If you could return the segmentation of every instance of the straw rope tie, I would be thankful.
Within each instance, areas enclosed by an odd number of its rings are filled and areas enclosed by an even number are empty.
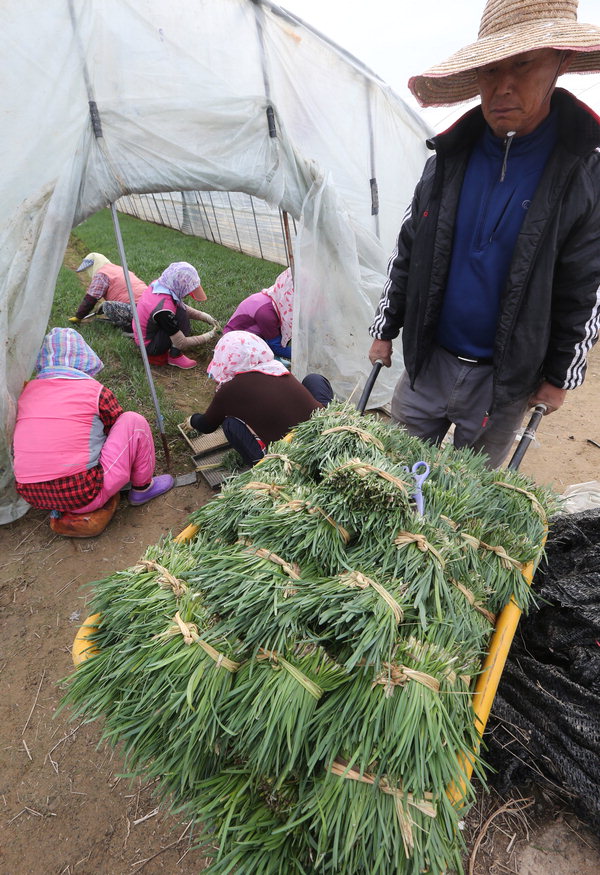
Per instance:
[[[240,668],[240,663],[235,662],[222,654],[199,636],[198,632],[198,628],[196,624],[183,621],[178,610],[173,619],[174,625],[170,627],[163,633],[155,635],[154,639],[162,639],[181,634],[186,645],[198,644],[211,659],[212,658],[218,668],[224,668],[234,674]]]
[[[383,452],[385,450],[384,446],[380,440],[366,431],[355,426],[345,425],[327,429],[322,432],[322,435],[327,435],[342,432],[347,432],[352,433],[359,437],[363,442],[372,444]]]
[[[477,600],[473,592],[459,581],[453,578],[450,578],[450,582],[463,594],[472,607],[489,621],[492,626],[495,626],[497,617],[483,606],[480,600]]]
[[[244,490],[250,490],[259,493],[265,493],[272,497],[278,497],[284,488],[280,485],[257,481],[252,481],[241,487]]]
[[[421,552],[430,552],[438,561],[443,569],[445,566],[445,561],[443,557],[427,540],[424,535],[405,531],[401,531],[394,539],[393,544],[399,548],[402,548],[412,543],[416,545]]]
[[[297,563],[288,563],[276,554],[264,548],[260,548],[254,547],[252,541],[245,538],[240,538],[236,543],[244,545],[247,548],[245,552],[253,554],[273,562],[281,566],[284,571],[293,579],[301,579],[301,572]],[[283,592],[283,598],[287,598],[296,594],[298,590],[292,586],[287,586]]]
[[[371,785],[375,785],[384,793],[393,797],[404,846],[405,854],[408,860],[414,848],[414,840],[411,828],[416,825],[410,815],[408,807],[412,806],[427,816],[435,819],[437,812],[431,801],[433,797],[433,793],[425,793],[423,800],[416,800],[412,793],[405,794],[401,787],[394,787],[384,779],[377,781],[375,777],[367,773],[362,773],[335,760],[330,767],[331,773],[335,776]]]
[[[453,531],[457,533],[462,541],[469,546],[476,550],[480,547],[481,543],[478,538],[465,532],[460,531],[460,525],[445,515],[440,515],[440,517]]]
[[[323,690],[295,666],[275,651],[270,651],[260,647],[257,657],[257,661],[263,661],[268,659],[271,662],[281,666],[311,695],[318,701],[323,696]]]
[[[269,460],[281,460],[284,464],[284,472],[288,475],[290,474],[293,467],[304,472],[307,470],[304,467],[298,463],[294,461],[284,454],[276,453],[268,453],[256,464],[260,465]]]
[[[479,541],[480,547],[497,555],[498,556],[503,567],[509,571],[512,567],[522,572],[524,565],[520,561],[509,556],[503,546],[499,546],[489,545],[482,541]]]
[[[411,680],[419,683],[436,693],[440,691],[440,683],[435,677],[403,665],[398,665],[390,663],[382,663],[383,669],[376,677],[372,684],[372,688],[378,685],[384,686],[384,690],[386,697],[391,697],[394,692],[394,688],[398,686],[404,686],[407,682]]]
[[[276,554],[264,548],[259,548],[248,545],[245,550],[246,552],[267,560],[281,567],[290,578],[297,580],[301,579],[300,570],[299,566],[296,563],[290,564]]]
[[[164,589],[171,589],[176,598],[180,598],[186,593],[188,589],[185,583],[177,578],[167,569],[155,561],[141,559],[138,563],[131,571],[138,572],[143,570],[150,571],[158,571],[161,573],[158,579],[159,586]]]
[[[504,568],[508,570],[514,568],[522,571],[524,567],[523,563],[518,560],[511,557],[503,546],[496,546],[490,545],[474,536],[464,532],[458,532],[460,539],[468,546],[475,550],[485,550],[495,553],[499,558]],[[446,517],[441,517],[454,531],[458,531],[459,526],[450,519]],[[453,581],[466,596],[469,591],[465,587],[464,591],[457,582]],[[495,623],[495,616],[489,615],[494,618],[493,622]],[[510,484],[505,484],[510,488]],[[474,608],[476,606],[472,601]]]
[[[330,472],[328,476],[331,477],[340,471],[352,469],[361,477],[365,477],[371,473],[375,474],[396,486],[402,492],[407,496],[407,483],[403,480],[375,466],[357,459],[353,459],[348,462],[336,468]]]
[[[372,587],[391,609],[398,624],[403,620],[403,610],[391,594],[378,582],[356,571],[353,571],[346,574],[339,575],[343,583],[350,587],[357,587],[361,589]]]
[[[304,510],[309,514],[320,514],[332,527],[336,529],[346,544],[350,542],[351,537],[349,533],[344,527],[339,524],[321,508],[316,505],[312,505],[307,501],[297,499],[293,499],[278,506],[276,512],[282,513],[289,509],[293,512],[299,512]]]
[[[454,531],[457,531],[459,527],[458,524],[448,517],[442,514],[440,514],[440,519],[447,523]]]
[[[503,567],[510,571],[511,567],[523,571],[524,565],[520,561],[509,556],[504,547],[500,545],[498,546],[490,545],[472,535],[460,531],[459,537],[468,546],[475,550],[485,550],[496,554],[499,558]]]
[[[464,543],[472,548],[476,550],[480,549],[482,543],[479,539],[474,536],[464,532],[461,532],[459,536]]]
[[[428,654],[432,654],[435,658],[444,660],[447,663],[446,668],[443,672],[443,676],[448,679],[451,684],[455,684],[457,676],[464,684],[468,688],[471,682],[471,677],[465,674],[459,675],[450,667],[452,663],[456,662],[456,657],[450,657],[448,653],[441,647],[431,642],[426,643],[418,640],[413,636],[408,637],[408,643],[410,655],[416,660],[424,659]]]
[[[199,639],[198,628],[196,624],[192,623],[185,623],[181,618],[179,612],[176,612],[174,619],[176,624],[183,637],[185,645],[190,645]]]
[[[499,486],[508,489],[515,491],[524,495],[531,501],[534,509],[544,524],[547,524],[547,518],[544,510],[541,504],[535,495],[529,491],[525,489],[503,481],[494,481],[493,485]]]

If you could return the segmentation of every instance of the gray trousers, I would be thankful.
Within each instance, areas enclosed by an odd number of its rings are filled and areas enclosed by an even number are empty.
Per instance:
[[[109,301],[104,301],[102,309],[103,314],[111,324],[125,331],[131,331],[132,319],[132,314],[131,305],[125,302]]]
[[[495,409],[493,415],[489,415],[493,392],[493,365],[472,364],[462,361],[442,348],[436,346],[429,362],[419,374],[412,389],[405,371],[395,389],[392,400],[391,413],[393,419],[404,426],[410,434],[436,444],[440,442],[454,423],[454,446],[458,448],[467,447],[486,454],[488,467],[495,468],[500,466],[508,454],[528,407],[528,399],[524,398]]]

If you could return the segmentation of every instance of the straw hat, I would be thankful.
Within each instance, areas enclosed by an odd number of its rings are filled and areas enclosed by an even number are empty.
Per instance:
[[[483,13],[477,41],[463,48],[441,63],[410,79],[409,88],[422,106],[448,105],[465,101],[478,96],[475,69],[517,54],[547,48],[574,52],[568,72],[600,72],[600,27],[577,22],[578,0],[488,0]]]

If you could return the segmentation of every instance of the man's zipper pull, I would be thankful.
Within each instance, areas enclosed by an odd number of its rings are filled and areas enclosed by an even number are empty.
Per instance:
[[[508,153],[513,139],[516,134],[516,131],[508,131],[504,142],[505,146],[505,149],[501,171],[500,182],[503,182],[505,178],[507,166]]]

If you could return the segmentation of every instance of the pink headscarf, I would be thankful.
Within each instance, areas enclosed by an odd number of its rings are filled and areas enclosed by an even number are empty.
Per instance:
[[[220,384],[226,383],[239,374],[251,371],[255,371],[274,376],[288,375],[289,371],[282,363],[275,361],[273,352],[264,340],[256,335],[245,331],[231,331],[224,335],[215,346],[213,357],[207,368],[207,373]]]
[[[277,278],[273,286],[267,289],[262,290],[263,293],[270,297],[277,312],[279,318],[281,329],[281,340],[282,346],[286,346],[290,343],[292,335],[293,311],[293,297],[294,293],[292,273],[290,268],[286,268]]]

